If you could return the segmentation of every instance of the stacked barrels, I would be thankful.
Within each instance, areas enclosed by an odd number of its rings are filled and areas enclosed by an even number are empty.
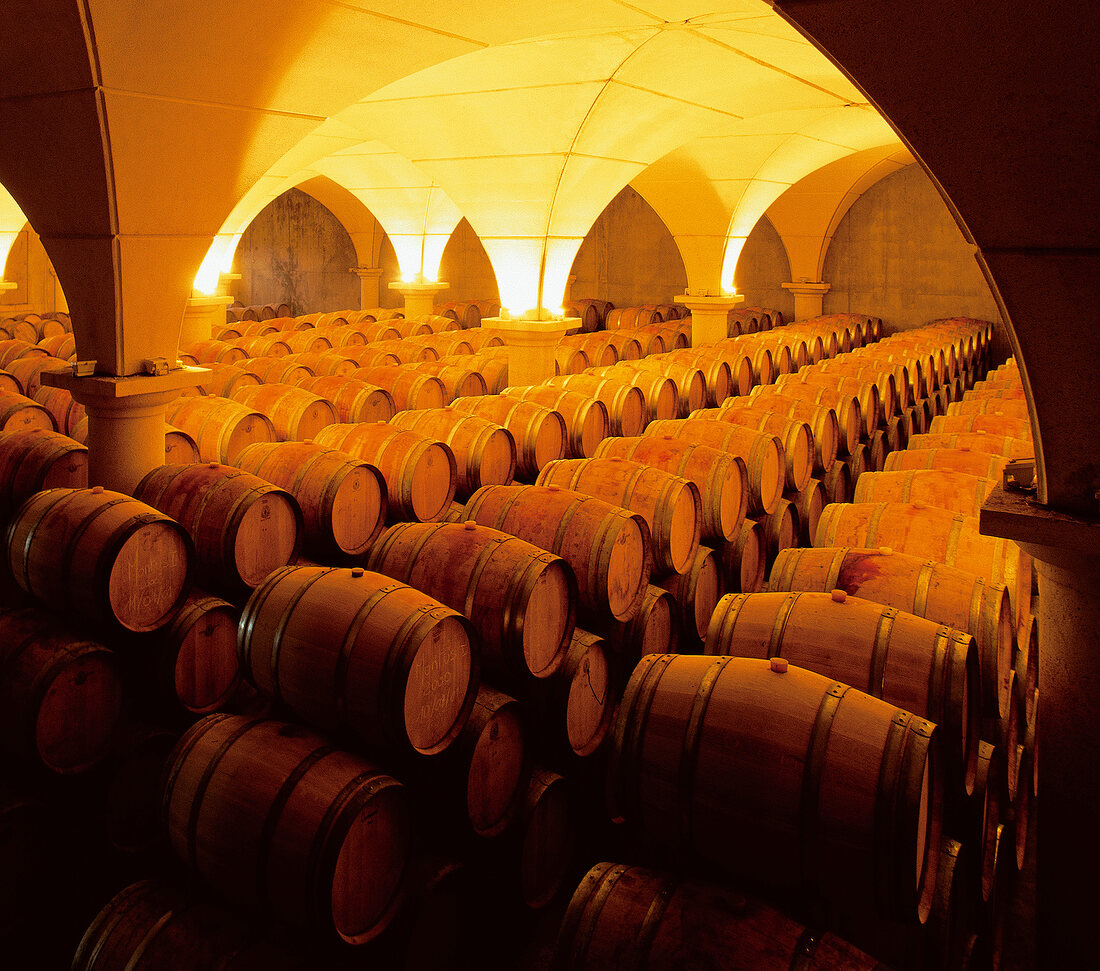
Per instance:
[[[578,886],[553,952],[558,967],[594,967],[627,941],[639,960],[674,938],[678,912],[753,919],[721,934],[747,942],[764,933],[792,954],[805,944],[810,913],[878,958],[902,963],[888,939],[916,943],[911,966],[938,966],[953,933],[996,930],[1006,876],[982,898],[985,923],[968,924],[953,911],[990,844],[1005,867],[1026,845],[1026,780],[1033,780],[1037,625],[1006,586],[1010,565],[984,579],[956,564],[930,565],[895,541],[810,548],[842,503],[955,500],[978,465],[973,456],[932,485],[904,476],[915,439],[985,368],[978,326],[952,321],[883,340],[878,320],[850,314],[784,326],[779,314],[758,310],[730,315],[729,337],[714,348],[677,347],[688,331],[652,305],[572,342],[589,362],[542,385],[494,394],[488,383],[444,371],[450,359],[497,358],[480,328],[445,329],[473,319],[470,306],[407,323],[362,311],[266,319],[193,352],[213,366],[200,391],[175,404],[201,458],[150,472],[133,496],[186,548],[187,576],[169,605],[163,567],[137,602],[144,613],[118,638],[114,695],[96,705],[174,714],[138,804],[155,806],[154,847],[201,886],[161,888],[96,879],[102,913],[68,942],[82,968],[123,947],[158,947],[166,911],[232,897],[252,912],[216,918],[227,928],[256,915],[287,925],[339,965],[352,950],[404,962],[417,943],[459,936],[414,931],[417,909],[456,881],[474,913],[463,915],[485,962],[495,964]],[[38,477],[20,456],[47,452],[44,432],[12,446],[9,516],[27,536],[57,485],[85,493],[77,451],[56,449]],[[14,559],[9,546],[12,596],[59,605],[58,580]],[[99,634],[130,601],[115,594],[132,567],[120,564],[104,607],[74,600]],[[835,937],[822,937],[817,952],[872,963]],[[477,935],[491,912],[509,914],[508,933]],[[680,873],[685,862],[719,882],[704,885]],[[620,853],[659,870],[603,862]],[[763,898],[729,897],[731,885]]]

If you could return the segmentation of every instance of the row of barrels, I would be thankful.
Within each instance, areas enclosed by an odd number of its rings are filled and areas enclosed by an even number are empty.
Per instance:
[[[19,339],[33,344],[46,337],[63,335],[72,331],[71,319],[68,313],[63,311],[53,311],[40,314],[33,312],[23,312],[8,316],[0,316],[0,340]]]
[[[590,693],[594,692],[598,686],[598,684],[591,684],[591,675],[593,664],[591,664],[593,655],[589,654],[589,687],[592,691]],[[432,719],[435,716],[426,716],[426,720],[423,724],[428,725],[433,724]],[[633,558],[637,558],[637,544],[635,544],[635,551],[632,555]],[[625,557],[624,562],[628,563],[632,561],[631,557]],[[569,545],[574,546],[578,545],[576,540],[571,541]],[[464,532],[473,532],[470,530],[466,530],[465,527],[461,527]],[[429,730],[425,736],[426,738],[432,734]],[[516,519],[525,519],[528,517],[520,516]],[[589,544],[595,548],[596,544],[592,544],[589,540]],[[318,574],[320,575],[327,576],[330,574],[326,573],[324,574]],[[299,688],[295,689],[300,691],[304,689]],[[514,613],[511,611],[505,611],[508,613]],[[682,508],[685,504],[681,504]],[[621,565],[618,569],[622,569]],[[307,691],[306,694],[310,694]],[[320,582],[319,580],[315,582]],[[453,670],[451,673],[453,674]]]

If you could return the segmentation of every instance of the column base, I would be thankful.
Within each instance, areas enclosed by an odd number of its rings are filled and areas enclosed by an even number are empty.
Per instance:
[[[745,295],[711,293],[694,293],[690,291],[674,297],[674,302],[683,304],[692,314],[692,346],[696,347],[726,339],[728,335],[728,312],[745,301]]]
[[[555,374],[555,350],[558,343],[568,332],[580,326],[579,318],[536,319],[522,318],[488,317],[482,319],[481,328],[501,337],[508,349],[508,386],[527,386],[539,384]]]
[[[167,403],[177,397],[183,388],[196,386],[209,372],[206,368],[182,367],[161,375],[116,377],[97,375],[77,377],[72,369],[42,372],[42,384],[67,389],[88,412],[89,485],[97,485],[129,495],[147,472],[164,464],[164,410]]]
[[[405,303],[404,312],[406,317],[413,317],[434,313],[435,298],[441,292],[449,288],[449,283],[443,282],[426,282],[420,283],[414,282],[397,281],[389,283],[389,288],[402,294]]]
[[[804,320],[822,315],[824,295],[831,289],[831,285],[823,282],[781,283],[781,286],[793,294],[795,300],[794,321]]]

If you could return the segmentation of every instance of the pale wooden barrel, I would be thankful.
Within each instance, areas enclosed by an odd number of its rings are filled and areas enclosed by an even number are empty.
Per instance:
[[[694,482],[699,491],[701,502],[701,539],[718,542],[735,538],[746,515],[748,500],[747,468],[744,459],[725,451],[667,436],[644,436],[633,438],[608,438],[601,442],[596,451],[597,458],[617,457],[642,463]]]
[[[980,731],[980,680],[978,650],[971,634],[836,589],[832,592],[775,592],[725,595],[714,611],[706,636],[706,653],[768,659],[781,656],[793,664],[846,683],[898,707],[935,721],[944,731],[942,750],[955,799],[962,800],[973,791]]]
[[[500,395],[455,398],[450,407],[455,410],[474,415],[500,425],[511,433],[516,447],[516,477],[525,481],[533,481],[545,464],[565,456],[568,432],[565,420],[559,412],[535,403]]]
[[[446,444],[420,434],[379,423],[329,425],[316,436],[314,443],[342,451],[364,460],[379,469],[385,479],[388,517],[393,520],[430,521],[441,518],[454,496],[457,479],[457,467],[454,455]]]
[[[577,576],[581,617],[627,621],[637,613],[645,593],[650,555],[648,527],[641,516],[591,496],[549,486],[483,486],[466,504],[466,517],[516,536],[565,558]]]
[[[256,387],[239,387],[232,392],[233,399],[269,417],[280,441],[303,441],[314,438],[319,431],[327,425],[338,423],[338,417],[335,406],[324,398],[298,387],[284,384],[266,384]]]
[[[397,410],[393,395],[388,391],[375,385],[349,377],[334,375],[321,375],[303,382],[302,387],[330,401],[337,411],[339,423],[384,422],[393,417]]]
[[[482,486],[492,484],[508,484],[513,480],[516,466],[516,444],[509,430],[485,418],[446,408],[404,411],[398,413],[388,422],[393,427],[408,430],[445,443],[452,451],[456,463],[456,481],[455,494],[462,501]]]
[[[183,396],[165,405],[165,421],[189,433],[197,443],[202,461],[232,464],[241,450],[247,445],[257,442],[273,442],[278,438],[274,426],[268,417],[238,402],[219,397],[205,396]]]
[[[0,519],[6,521],[19,505],[39,491],[56,487],[77,488],[87,487],[88,448],[61,433],[44,429],[28,429],[0,434]]]
[[[717,550],[721,566],[725,590],[746,593],[757,592],[763,588],[766,572],[767,542],[762,525],[751,519],[744,519],[736,537],[721,544]]]
[[[999,480],[976,476],[961,471],[946,469],[933,470],[912,469],[892,472],[869,471],[859,477],[855,487],[853,502],[920,502],[972,516],[978,517],[983,504]]]
[[[648,656],[636,667],[625,692],[615,726],[608,786],[614,809],[635,833],[659,850],[674,852],[776,891],[795,891],[852,910],[916,924],[928,917],[935,887],[943,794],[936,725],[826,677],[790,665],[783,659],[713,658],[680,654]]]
[[[547,677],[560,666],[575,624],[577,592],[575,577],[563,559],[518,538],[468,520],[463,523],[404,523],[391,526],[373,547],[368,562],[369,568],[407,583],[466,615],[479,633],[482,658],[488,668],[514,677]],[[448,563],[448,569],[440,570],[439,563]]]
[[[716,409],[700,409],[691,413],[690,418],[728,422],[758,431],[775,435],[783,441],[785,464],[785,489],[798,491],[805,487],[813,472],[815,453],[815,448],[813,432],[807,423],[762,411],[734,408]]]
[[[610,434],[610,417],[607,407],[600,401],[580,393],[543,385],[524,387],[511,386],[503,392],[505,396],[534,403],[554,410],[561,414],[567,426],[567,457],[574,458],[592,457],[598,444]]]
[[[641,515],[649,528],[655,571],[683,573],[694,558],[700,542],[702,510],[698,488],[690,480],[642,463],[616,457],[552,461],[540,473],[535,485],[554,486],[597,497]]]
[[[162,466],[147,473],[134,489],[134,495],[185,527],[194,544],[196,561],[206,581],[234,597],[249,593],[273,570],[287,564],[298,551],[302,529],[302,513],[293,495],[244,470],[215,463]]]

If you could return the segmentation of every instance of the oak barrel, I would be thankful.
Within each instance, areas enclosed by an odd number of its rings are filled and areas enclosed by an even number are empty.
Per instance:
[[[246,594],[275,569],[288,563],[298,551],[302,532],[302,513],[293,495],[255,475],[237,468],[212,462],[158,467],[147,473],[134,489],[135,496],[179,522],[194,542],[196,560],[206,581],[232,596]]]
[[[396,780],[362,758],[335,748],[324,738],[295,724],[215,713],[199,721],[181,737],[170,758],[163,788],[163,813],[171,844],[177,855],[223,896],[262,908],[291,923],[333,932],[349,943],[364,943],[380,933],[396,912],[409,853],[410,829],[405,791]]]
[[[260,690],[282,702],[301,719],[322,729],[349,731],[370,748],[402,753],[432,754],[445,750],[462,729],[476,695],[479,673],[476,635],[467,618],[422,592],[381,574],[361,569],[290,566],[272,572],[250,597],[241,615],[238,644],[244,670]]]
[[[96,486],[91,488],[55,488],[34,494],[15,513],[7,530],[8,564],[17,583],[41,602],[64,615],[77,614],[93,624],[105,624],[139,632],[154,630],[166,624],[184,599],[190,579],[193,547],[183,526],[144,501]]]
[[[407,583],[464,614],[479,633],[482,658],[486,665],[516,677],[548,677],[561,665],[575,626],[577,591],[574,572],[562,558],[506,533],[471,521],[461,523],[401,523],[389,528],[370,551],[369,568]]]
[[[798,891],[857,912],[875,914],[913,924],[928,917],[935,885],[941,823],[942,790],[936,725],[845,685],[784,661],[680,655],[647,655],[633,671],[616,719],[609,784],[615,810],[655,850],[685,855],[736,877],[781,891]]]

